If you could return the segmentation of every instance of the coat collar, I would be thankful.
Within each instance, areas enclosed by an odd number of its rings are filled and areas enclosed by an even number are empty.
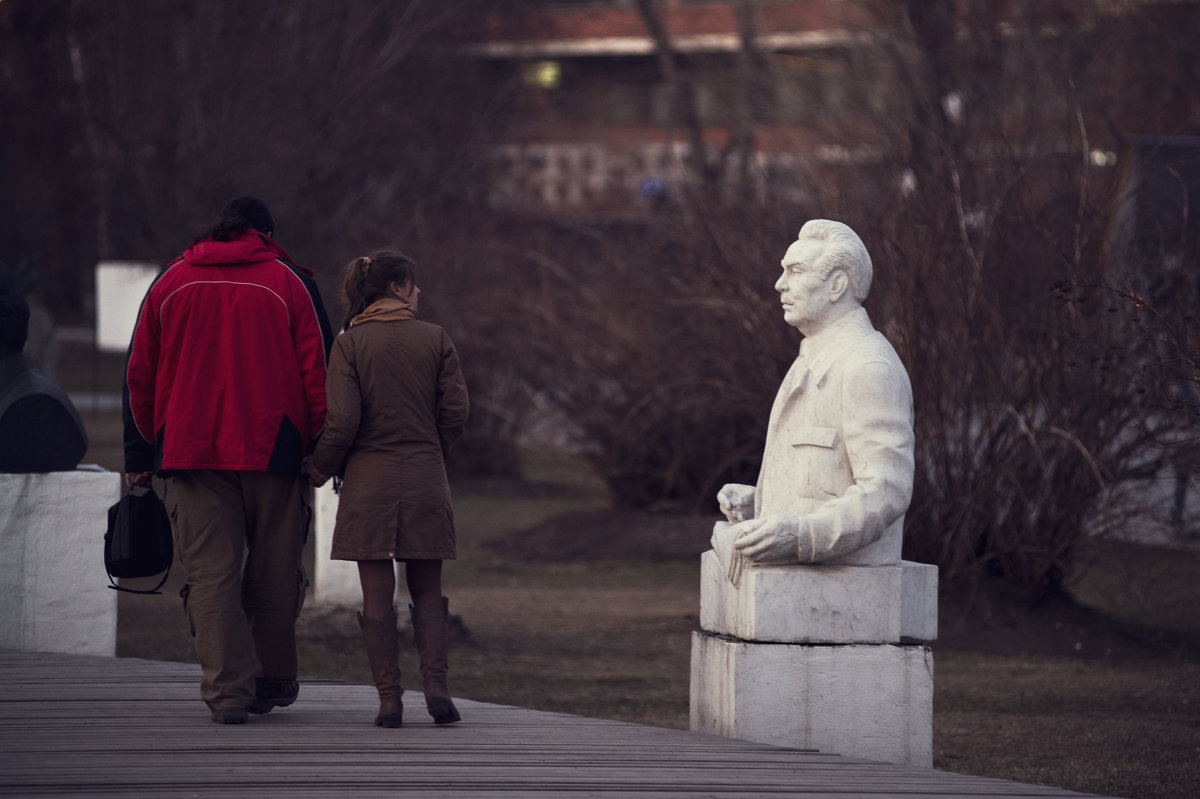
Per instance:
[[[279,259],[312,276],[312,271],[296,264],[282,247],[273,238],[254,230],[246,230],[226,242],[219,242],[210,237],[197,242],[188,249],[182,257],[191,264],[197,266],[245,264]]]
[[[397,298],[388,296],[374,302],[352,320],[351,326],[370,321],[400,321],[414,319],[419,319],[415,307]]]

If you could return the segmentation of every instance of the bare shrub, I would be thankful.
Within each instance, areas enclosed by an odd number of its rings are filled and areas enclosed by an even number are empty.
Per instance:
[[[635,230],[561,229],[510,253],[510,278],[519,280],[525,355],[517,361],[532,390],[553,400],[578,429],[618,500],[638,507],[673,501],[711,509],[713,488],[726,479],[754,481],[769,404],[796,347],[769,290],[779,256],[806,217],[841,218],[861,233],[878,266],[868,310],[902,355],[914,383],[918,450],[916,482],[906,537],[906,557],[938,563],[951,583],[995,575],[1024,587],[1032,599],[1058,591],[1071,574],[1078,545],[1088,533],[1135,523],[1139,508],[1121,493],[1164,468],[1180,417],[1150,411],[1161,392],[1145,327],[1145,308],[1111,300],[1106,244],[1117,177],[1107,154],[1120,151],[1120,128],[1107,113],[1115,87],[1105,76],[1105,64],[1142,46],[1118,31],[1147,23],[1139,9],[1118,17],[1091,3],[960,4],[917,1],[862,4],[872,14],[860,44],[834,56],[839,90],[856,97],[860,115],[820,120],[827,134],[862,146],[842,164],[811,163],[804,191],[814,198],[811,208],[757,205],[740,192],[739,204],[720,206],[709,191],[683,195],[673,210]],[[787,79],[778,69],[760,74],[764,82]]]
[[[512,291],[512,330],[495,332],[509,341],[509,360],[531,391],[569,420],[572,434],[622,504],[634,507],[677,505],[708,509],[722,480],[754,480],[772,396],[799,342],[792,331],[781,323],[771,290],[780,256],[778,242],[796,234],[756,208],[735,221],[728,210],[717,216],[666,216],[632,224],[525,226],[521,243],[498,255],[505,262],[503,283]]]
[[[1126,526],[1137,516],[1137,505],[1111,501],[1124,487],[1155,474],[1168,462],[1162,444],[1181,419],[1148,410],[1159,389],[1140,309],[1101,290],[1109,271],[1105,248],[1118,172],[1098,166],[1118,147],[1104,121],[1105,96],[1096,46],[1107,32],[1096,5],[1016,4],[996,17],[999,7],[974,6],[964,20],[950,4],[880,4],[877,20],[889,34],[859,52],[860,63],[898,102],[881,105],[882,148],[875,167],[858,171],[841,196],[883,262],[881,303],[889,334],[911,371],[917,415],[917,472],[906,535],[906,556],[939,563],[947,580],[993,574],[1026,587],[1034,599],[1059,589],[1070,575],[1077,546],[1090,530]]]

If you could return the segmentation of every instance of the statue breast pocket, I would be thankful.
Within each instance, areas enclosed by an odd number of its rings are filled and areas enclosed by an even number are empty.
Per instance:
[[[840,445],[838,429],[833,427],[814,427],[797,428],[791,438],[793,462],[805,488],[806,495],[811,498],[820,499],[840,497],[853,482],[845,449]]]

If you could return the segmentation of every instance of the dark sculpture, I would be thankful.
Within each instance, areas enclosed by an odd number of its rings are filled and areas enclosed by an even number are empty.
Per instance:
[[[9,281],[0,287],[0,473],[48,472],[73,470],[88,451],[88,438],[79,414],[66,393],[31,363],[23,351],[28,334],[29,307],[22,293]]]

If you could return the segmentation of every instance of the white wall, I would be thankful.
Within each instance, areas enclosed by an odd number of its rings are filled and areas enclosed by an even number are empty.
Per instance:
[[[159,267],[153,263],[114,261],[102,261],[96,264],[95,273],[96,297],[96,341],[98,350],[112,352],[125,352],[128,347],[142,299],[159,271]]]

